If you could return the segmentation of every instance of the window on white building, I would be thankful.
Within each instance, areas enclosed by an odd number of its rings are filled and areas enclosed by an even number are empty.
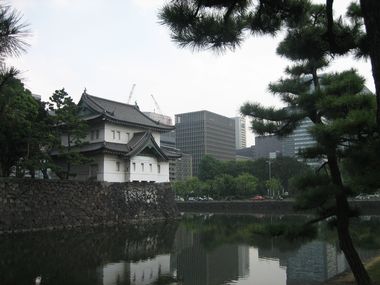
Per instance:
[[[117,161],[116,164],[116,169],[119,173],[120,169],[120,162]]]
[[[110,131],[112,132],[112,136],[114,140],[115,138],[115,130]]]
[[[141,163],[141,167],[143,173],[144,171],[144,163]]]
[[[120,131],[117,131],[118,139],[119,141],[121,139],[121,135]]]
[[[136,163],[133,162],[132,166],[133,164],[133,171],[136,171]]]
[[[99,130],[96,130],[96,137],[95,135],[96,139],[99,139]]]
[[[160,173],[161,172],[161,168],[159,164],[157,166],[157,172]]]
[[[149,164],[150,170],[151,173],[152,171],[152,164]]]
[[[126,133],[126,142],[129,142],[130,138],[130,133]]]

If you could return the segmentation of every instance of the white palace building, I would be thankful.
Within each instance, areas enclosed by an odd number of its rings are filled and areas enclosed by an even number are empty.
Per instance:
[[[75,174],[73,179],[78,180],[92,180],[112,182],[146,181],[147,182],[169,182],[169,159],[174,159],[179,157],[178,153],[174,153],[160,146],[160,134],[174,130],[175,126],[165,125],[153,120],[141,112],[137,106],[117,102],[106,99],[93,96],[84,92],[78,105],[81,109],[81,115],[87,122],[89,126],[89,133],[86,138],[87,144],[80,146],[80,152],[91,158],[92,162],[86,165],[76,166],[72,166],[71,173]],[[62,143],[67,145],[67,138],[63,138]]]

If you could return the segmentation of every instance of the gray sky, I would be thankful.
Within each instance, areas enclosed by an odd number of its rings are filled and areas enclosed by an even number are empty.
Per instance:
[[[25,21],[30,24],[32,35],[28,40],[31,45],[27,53],[18,58],[9,59],[8,62],[21,70],[26,87],[36,94],[42,95],[43,100],[47,100],[55,90],[63,88],[77,101],[86,87],[89,94],[127,103],[131,87],[135,82],[136,86],[131,102],[137,102],[143,111],[155,111],[155,106],[150,94],[154,95],[163,113],[172,116],[179,113],[201,110],[207,110],[230,117],[237,115],[240,106],[247,101],[255,101],[267,105],[279,105],[279,100],[267,92],[268,83],[277,80],[283,75],[283,71],[289,62],[275,54],[278,39],[268,37],[250,37],[239,49],[219,55],[211,51],[194,52],[188,49],[181,49],[171,41],[168,29],[158,23],[157,12],[164,2],[163,0],[12,0],[8,3],[21,12]],[[330,70],[338,71],[354,67],[366,78],[369,89],[373,91],[374,86],[369,62],[352,60],[349,56],[334,61]],[[340,1],[335,4],[340,12],[346,1]],[[252,145],[252,135],[247,143]]]

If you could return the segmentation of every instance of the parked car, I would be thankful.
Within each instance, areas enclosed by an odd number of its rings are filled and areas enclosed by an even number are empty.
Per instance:
[[[266,200],[264,199],[266,198],[261,195],[257,195],[251,198],[249,199],[253,201],[257,201]]]
[[[360,195],[355,196],[355,199],[362,200],[367,200],[371,198],[370,195],[369,195],[362,193],[358,194]]]

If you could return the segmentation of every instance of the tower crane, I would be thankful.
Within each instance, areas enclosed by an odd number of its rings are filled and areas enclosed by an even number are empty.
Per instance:
[[[153,95],[152,93],[151,96],[154,102],[156,108],[158,112],[158,114],[161,114],[162,116],[162,112],[156,100]]]
[[[128,99],[127,104],[130,104],[131,99],[136,85],[135,82],[132,86],[131,90],[130,91]]]

